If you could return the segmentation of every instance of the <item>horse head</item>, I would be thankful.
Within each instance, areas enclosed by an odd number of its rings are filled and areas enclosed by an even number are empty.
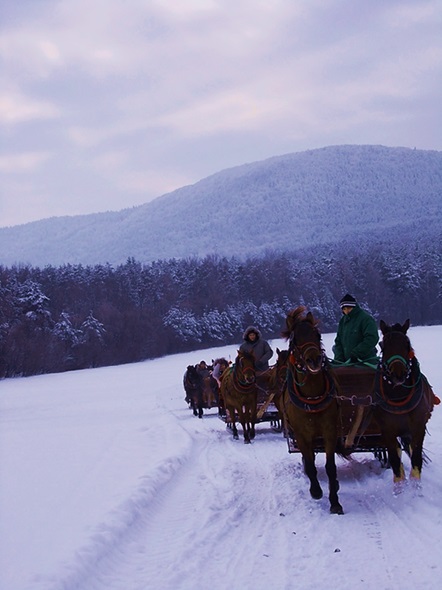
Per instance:
[[[294,356],[296,366],[300,369],[316,375],[323,369],[325,361],[325,355],[321,341],[321,335],[317,327],[318,322],[310,311],[308,313],[304,306],[300,306],[288,313],[286,320],[286,329],[281,333],[286,340],[289,340],[289,352]]]
[[[286,380],[289,352],[288,350],[280,350],[278,347],[276,350],[277,354],[276,367],[276,376],[277,382],[281,383]]]
[[[250,385],[254,384],[256,380],[255,365],[255,357],[253,353],[254,352],[250,352],[238,350],[237,355],[235,362],[235,366],[238,380],[245,385]]]
[[[402,325],[398,323],[391,326],[387,324],[382,320],[380,322],[380,328],[383,335],[383,339],[380,344],[381,352],[381,366],[383,373],[386,378],[392,385],[397,386],[401,385],[407,380],[411,373],[414,354],[407,332],[410,325],[409,318]]]
[[[196,388],[201,382],[201,377],[195,365],[188,365],[185,376],[187,384],[192,388]]]
[[[269,389],[276,392],[280,390],[285,383],[287,378],[287,374],[289,351],[276,348],[277,358],[275,365],[270,369],[269,384],[268,382]]]

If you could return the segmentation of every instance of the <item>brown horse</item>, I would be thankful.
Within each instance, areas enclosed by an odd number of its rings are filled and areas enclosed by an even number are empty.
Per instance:
[[[210,409],[218,404],[217,393],[217,386],[216,382],[211,375],[203,376],[202,381],[202,387],[203,407],[209,409]]]
[[[276,363],[270,368],[267,386],[268,400],[273,401],[279,413],[279,424],[283,419],[282,394],[287,382],[287,374],[289,351],[287,350],[281,350],[278,348],[276,349],[277,357]],[[280,423],[277,427],[280,428]]]
[[[187,401],[192,410],[194,415],[203,418],[203,380],[201,375],[198,371],[196,366],[189,364],[183,377],[183,384],[186,394],[185,401]]]
[[[307,311],[304,306],[299,306],[288,314],[286,320],[286,329],[282,334],[289,342],[289,352],[287,376],[287,383],[283,393],[283,403],[284,421],[288,430],[288,435],[295,438],[303,459],[304,471],[310,482],[310,494],[315,499],[322,499],[323,493],[317,477],[317,470],[315,464],[315,440],[318,436],[323,438],[326,457],[326,471],[329,483],[329,491],[330,513],[343,514],[343,510],[338,498],[339,485],[335,460],[335,454],[337,445],[338,407],[334,382],[328,370],[327,358],[322,345],[321,336],[312,313]]]
[[[381,360],[376,374],[374,402],[374,415],[378,422],[387,448],[388,458],[394,474],[394,483],[405,481],[404,469],[400,456],[399,439],[411,459],[411,479],[420,480],[423,460],[423,445],[427,423],[430,418],[436,398],[426,378],[421,372],[407,333],[410,323],[408,319],[403,325],[397,324],[389,326],[381,319],[380,326],[383,338],[380,344],[381,350]]]
[[[238,350],[234,364],[227,370],[223,374],[221,385],[220,396],[229,415],[234,439],[239,439],[236,423],[237,417],[243,428],[244,442],[249,443],[254,439],[257,407],[257,389],[256,384],[255,361],[254,354]]]

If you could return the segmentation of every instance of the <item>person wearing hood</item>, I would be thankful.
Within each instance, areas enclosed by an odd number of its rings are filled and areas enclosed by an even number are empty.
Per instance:
[[[244,352],[253,352],[255,359],[255,367],[257,372],[263,372],[269,369],[269,361],[273,354],[273,351],[268,342],[264,339],[263,339],[259,329],[254,326],[248,326],[243,335],[243,341],[239,349]]]
[[[360,362],[365,363],[372,363],[376,364],[378,361],[376,346],[379,340],[379,335],[377,325],[375,319],[367,312],[360,307],[354,297],[348,293],[340,300],[340,305],[343,315],[340,319],[333,348],[334,357],[334,361],[347,364]]]

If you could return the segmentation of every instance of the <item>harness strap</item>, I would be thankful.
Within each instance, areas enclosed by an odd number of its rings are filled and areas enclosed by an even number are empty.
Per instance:
[[[294,378],[293,371],[289,367],[287,374],[287,388],[291,402],[297,407],[307,412],[319,412],[324,410],[332,401],[335,396],[335,384],[333,379],[331,379],[327,371],[323,371],[324,378],[326,383],[324,391],[321,395],[314,397],[306,397],[301,394],[297,383]]]
[[[246,383],[240,380],[237,373],[238,373],[237,368],[235,364],[233,364],[230,368],[230,372],[234,374],[232,376],[234,381],[235,387],[236,388],[244,393],[247,393],[251,391],[257,387],[256,380],[256,378],[254,382],[250,383]]]
[[[385,391],[387,378],[383,373],[382,367],[378,367],[375,379],[375,388],[374,405],[378,406],[389,413],[400,414],[404,414],[409,412],[416,408],[422,398],[424,389],[422,385],[421,373],[417,364],[418,375],[411,375],[411,385],[402,384],[395,389],[404,393],[402,397],[393,400]]]

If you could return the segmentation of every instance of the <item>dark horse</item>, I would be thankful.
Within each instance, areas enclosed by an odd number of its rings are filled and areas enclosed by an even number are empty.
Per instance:
[[[286,386],[287,378],[288,358],[289,354],[288,350],[281,350],[278,348],[276,349],[277,357],[276,363],[270,368],[267,386],[268,397],[265,405],[264,403],[263,409],[269,402],[273,401],[279,413],[279,422],[283,421],[282,393]]]
[[[193,411],[193,415],[203,418],[203,407],[204,403],[203,394],[203,380],[202,376],[194,365],[188,365],[188,366],[183,378],[183,384],[186,394],[185,400],[188,402]]]
[[[404,468],[401,461],[399,440],[411,459],[411,479],[420,480],[423,460],[423,444],[427,423],[430,418],[436,398],[426,378],[421,372],[407,333],[410,323],[408,319],[403,325],[397,323],[390,327],[381,319],[380,326],[383,338],[380,344],[381,350],[381,360],[376,374],[374,404],[374,415],[378,422],[387,448],[388,458],[394,474],[394,482],[401,482],[405,479]]]
[[[239,439],[236,423],[237,415],[243,429],[244,442],[249,443],[254,439],[257,408],[257,392],[255,368],[255,359],[254,354],[238,350],[237,356],[233,365],[223,373],[223,377],[221,382],[220,397],[221,397],[230,417],[231,425],[234,439]]]
[[[326,458],[326,471],[329,483],[330,512],[334,514],[343,514],[343,509],[338,498],[339,485],[335,460],[335,454],[337,445],[338,405],[334,381],[328,370],[327,359],[322,345],[320,332],[317,327],[317,322],[311,312],[306,313],[305,306],[300,306],[288,313],[286,320],[286,329],[281,333],[289,342],[289,353],[287,375],[287,384],[284,390],[282,399],[285,424],[289,435],[295,438],[303,459],[304,471],[310,481],[310,494],[315,499],[322,499],[323,493],[317,477],[317,470],[315,464],[315,438],[323,437]]]

